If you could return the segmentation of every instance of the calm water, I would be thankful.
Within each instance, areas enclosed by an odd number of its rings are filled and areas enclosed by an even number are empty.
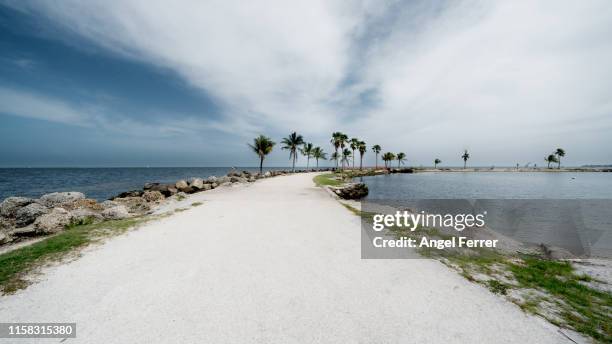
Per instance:
[[[475,173],[445,172],[433,173],[397,174],[379,176],[363,177],[362,181],[368,185],[370,192],[368,199],[612,199],[612,173],[579,173],[515,172],[479,172]]]
[[[521,242],[537,245],[541,243],[562,248],[581,256],[612,257],[612,173],[519,173],[507,172],[449,173],[434,173],[398,174],[359,178],[369,186],[370,192],[363,204],[385,204],[435,214],[486,214],[486,225],[491,229]]]
[[[135,189],[141,189],[145,183],[150,182],[173,183],[180,179],[187,179],[191,177],[205,178],[209,176],[223,176],[232,168],[226,167],[213,167],[181,168],[176,168],[16,168],[0,168],[0,201],[9,196],[17,196],[38,197],[46,193],[61,191],[77,191],[85,193],[87,197],[99,200],[105,200],[122,192]],[[241,171],[246,170],[252,172],[258,172],[258,168],[236,168]],[[277,169],[287,169],[285,168],[264,168],[264,170]]]

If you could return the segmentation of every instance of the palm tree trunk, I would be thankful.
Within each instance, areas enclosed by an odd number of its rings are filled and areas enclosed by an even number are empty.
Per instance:
[[[560,169],[561,158],[559,155],[558,162],[558,169]]]
[[[378,153],[374,154],[376,155],[375,162],[375,168],[376,170],[378,166],[377,165],[378,157]]]
[[[362,170],[362,165],[363,155],[360,155],[360,165],[359,169]]]
[[[467,161],[465,159],[464,161],[464,168],[465,170],[466,166]]]
[[[316,158],[316,169],[319,170],[318,162],[318,158]]]
[[[307,171],[309,167],[309,158],[311,157],[307,156]]]
[[[292,161],[292,172],[296,171],[295,170],[296,154],[296,152],[293,152]]]
[[[262,174],[262,170],[264,158],[262,155],[260,158],[260,174]]]
[[[355,150],[352,150],[352,167],[354,170],[355,166]]]

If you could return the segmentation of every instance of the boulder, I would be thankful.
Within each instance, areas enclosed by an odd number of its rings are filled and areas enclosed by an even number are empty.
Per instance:
[[[45,194],[39,199],[39,203],[40,203],[49,208],[61,207],[75,202],[79,200],[85,199],[85,195],[80,192],[53,192],[55,193]]]
[[[39,235],[36,229],[33,224],[32,224],[25,227],[17,228],[12,230],[9,234],[13,237],[27,237]]]
[[[71,203],[67,204],[63,206],[63,208],[69,211],[79,209],[88,209],[96,211],[100,211],[104,209],[104,207],[94,199],[81,199]]]
[[[216,183],[220,185],[221,184],[225,183],[230,182],[230,177],[226,176],[222,176],[222,177],[217,178],[217,182]]]
[[[207,183],[216,183],[218,178],[215,176],[209,176],[206,180]]]
[[[33,203],[21,208],[16,212],[15,219],[15,223],[16,227],[23,227],[28,225],[32,223],[39,217],[49,212],[48,208],[40,204],[36,203]]]
[[[34,202],[34,200],[29,198],[23,197],[7,197],[4,201],[0,203],[0,215],[7,218],[11,217],[15,217],[17,210]]]
[[[165,197],[169,197],[177,193],[179,191],[175,188],[175,184],[165,184],[153,183],[148,190],[153,191],[158,191],[164,195]]]
[[[264,178],[268,178],[272,176],[271,172],[269,171],[268,171],[264,173],[263,176]]]
[[[103,216],[99,213],[90,209],[82,208],[81,208],[74,210],[70,211],[70,213],[74,222],[84,222],[88,220],[89,219],[93,220],[95,222],[103,220]]]
[[[219,184],[215,182],[215,183],[210,184],[210,185],[213,189],[219,186]]]
[[[246,183],[248,181],[247,179],[242,177],[241,177],[234,176],[230,177],[230,182],[233,183]]]
[[[160,185],[160,183],[145,183],[143,187],[143,190],[150,190]]]
[[[106,209],[118,206],[119,205],[120,205],[119,203],[115,201],[108,200],[106,201],[105,201],[101,204],[103,208],[103,210]]]
[[[51,234],[56,233],[62,231],[65,227],[71,223],[73,218],[70,212],[62,208],[54,208],[50,213],[43,215],[36,219],[34,223],[34,227],[38,233],[47,234]]]
[[[0,232],[0,245],[2,245],[8,242],[9,241],[9,237],[7,235],[2,232]]]
[[[248,182],[255,182],[256,180],[256,178],[252,176],[251,175],[248,179]]]
[[[126,207],[129,213],[139,213],[137,214],[145,213],[151,210],[151,206],[147,202],[146,200],[140,197],[128,197],[124,198],[117,198],[112,201]]]
[[[145,191],[142,196],[142,198],[148,202],[158,202],[162,201],[165,197],[161,192],[157,191]]]
[[[143,192],[144,191],[138,190],[133,190],[131,191],[123,192],[112,198],[117,198],[134,197],[138,197],[142,196]]]
[[[180,180],[175,183],[175,185],[176,189],[181,190],[183,188],[187,188],[189,186],[186,180]]]
[[[212,187],[213,184],[204,184],[202,190],[203,191],[205,191],[213,189],[213,185]]]
[[[113,207],[105,209],[101,214],[105,219],[110,219],[114,220],[123,219],[130,217],[130,215],[126,206],[122,205],[118,205]]]
[[[227,177],[239,177],[241,175],[237,170],[233,169],[227,173]]]
[[[346,199],[359,199],[367,196],[369,191],[367,186],[363,183],[351,183],[343,186],[337,187],[329,187],[333,192],[341,198]]]
[[[199,178],[191,178],[189,182],[189,186],[196,189],[202,189],[204,184],[204,183],[203,179]]]

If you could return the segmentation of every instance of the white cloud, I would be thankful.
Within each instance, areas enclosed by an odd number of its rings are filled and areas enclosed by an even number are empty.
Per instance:
[[[394,151],[406,150],[412,162],[427,163],[436,155],[449,162],[456,160],[464,147],[471,148],[475,163],[512,162],[539,159],[549,150],[561,145],[569,151],[567,162],[612,161],[612,153],[600,147],[611,144],[612,111],[612,42],[612,12],[607,1],[572,1],[440,2],[338,2],[322,0],[304,1],[180,1],[176,2],[127,0],[117,1],[87,1],[68,0],[60,2],[36,1],[15,5],[47,16],[61,25],[116,52],[174,70],[190,83],[215,96],[228,109],[226,122],[213,124],[216,129],[247,135],[266,129],[287,131],[296,129],[324,145],[331,130],[343,130]],[[359,96],[371,90],[371,104],[364,104]],[[352,80],[349,86],[343,86],[349,76]]]

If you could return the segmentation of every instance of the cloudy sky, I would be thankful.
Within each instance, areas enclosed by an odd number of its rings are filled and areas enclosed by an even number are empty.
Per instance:
[[[293,130],[330,152],[330,132],[341,131],[393,152],[405,151],[410,165],[430,165],[435,157],[442,159],[445,165],[460,165],[462,149],[470,149],[473,165],[544,164],[543,157],[558,146],[567,149],[565,164],[612,163],[612,11],[609,1],[353,1],[312,0],[304,1],[190,1],[120,0],[0,1],[0,166],[250,166],[259,163],[245,144],[262,132],[278,141]],[[269,166],[288,165],[288,152],[277,149],[269,158]],[[373,153],[365,161],[373,163]]]

